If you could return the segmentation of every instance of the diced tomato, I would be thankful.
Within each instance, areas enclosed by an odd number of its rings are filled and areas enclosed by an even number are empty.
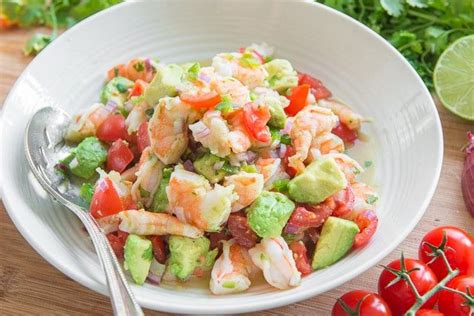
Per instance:
[[[334,204],[333,212],[332,215],[338,217],[344,217],[350,213],[354,205],[355,199],[355,197],[352,189],[349,185],[346,188],[340,191],[333,196]]]
[[[359,248],[366,245],[375,233],[377,228],[378,223],[378,219],[376,215],[373,211],[367,210],[357,216],[354,221],[359,227],[360,231],[355,237],[353,248]]]
[[[122,115],[118,114],[109,115],[105,121],[99,126],[97,130],[96,135],[100,140],[107,142],[111,142],[115,141],[119,139],[123,139],[128,140],[129,137],[125,123],[125,119]]]
[[[123,203],[110,178],[106,177],[98,181],[92,199],[90,206],[90,210],[92,217],[99,218],[115,214],[119,212],[124,210]]]
[[[222,244],[220,241],[224,240],[228,240],[232,238],[232,236],[227,234],[225,230],[224,229],[218,232],[213,232],[209,233],[210,247],[211,250],[218,248],[220,252],[222,249]]]
[[[286,173],[292,178],[297,175],[297,170],[289,165],[288,162],[289,164],[288,158],[292,156],[296,153],[293,147],[291,146],[287,146],[287,149],[283,160]]]
[[[110,80],[117,76],[126,77],[126,68],[124,64],[119,64],[115,66],[108,70],[107,74],[108,80]]]
[[[165,264],[167,256],[166,253],[166,248],[165,243],[162,238],[161,236],[155,235],[153,236],[149,236],[148,239],[152,242],[152,246],[154,257],[159,263],[164,264]]]
[[[303,232],[306,229],[310,227],[315,227],[320,225],[319,219],[314,212],[309,211],[305,208],[300,206],[295,209],[292,214],[285,228],[285,232],[291,234],[295,234]]]
[[[290,103],[285,109],[285,111],[288,115],[293,116],[297,114],[300,111],[306,106],[307,99],[310,88],[311,87],[307,84],[303,84],[298,86],[291,89],[290,92],[289,96],[287,97],[290,101]]]
[[[115,254],[119,259],[123,259],[124,255],[124,246],[127,238],[129,234],[125,232],[118,230],[118,231],[107,234],[106,236]]]
[[[293,256],[295,260],[296,266],[298,270],[302,275],[306,275],[312,273],[312,269],[308,258],[307,251],[305,244],[301,241],[293,241],[289,246],[289,247],[293,253]]]
[[[331,96],[332,94],[322,83],[321,81],[307,74],[299,73],[298,75],[299,81],[299,85],[308,84],[311,88],[311,92],[317,100],[327,98]]]
[[[148,129],[148,122],[145,122],[141,123],[138,129],[136,137],[137,137],[137,146],[139,153],[143,152],[143,151],[146,147],[150,146],[150,141]]]
[[[108,151],[107,158],[107,168],[110,172],[110,170],[114,170],[120,173],[125,170],[128,165],[132,162],[134,158],[134,154],[128,147],[127,143],[120,139],[112,144]]]
[[[228,228],[230,233],[233,237],[236,243],[244,247],[249,248],[255,246],[257,240],[257,236],[253,230],[252,230],[248,224],[246,216],[242,216],[238,214],[230,214],[228,221]]]
[[[263,142],[268,142],[271,138],[270,130],[266,125],[270,119],[271,115],[268,107],[255,104],[255,103],[250,102],[245,104],[243,108],[243,122],[246,129],[254,139]]]
[[[134,96],[138,96],[142,95],[144,91],[148,84],[148,83],[140,79],[137,79],[135,82],[133,87],[130,93],[130,97]]]
[[[214,91],[212,91],[207,93],[199,95],[181,94],[180,97],[183,102],[188,104],[192,107],[198,110],[202,109],[206,110],[214,108],[217,104],[221,102],[221,98],[219,94]]]
[[[338,122],[338,124],[333,128],[332,133],[336,135],[342,139],[345,143],[353,144],[355,141],[358,137],[357,131],[349,129],[344,123]]]

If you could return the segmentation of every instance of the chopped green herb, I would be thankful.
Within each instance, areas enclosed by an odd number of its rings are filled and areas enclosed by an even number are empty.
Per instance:
[[[168,178],[168,179],[170,178],[173,171],[173,168],[164,168],[162,172],[163,175],[161,176],[164,178]]]
[[[283,193],[287,192],[288,190],[288,184],[290,180],[288,179],[280,179],[273,182],[273,188],[277,191]]]
[[[145,112],[146,115],[151,118],[153,116],[154,112],[154,108],[148,108],[150,109],[146,109]]]
[[[361,172],[358,168],[354,167],[353,169],[353,173],[356,175],[359,175]]]
[[[139,187],[140,196],[145,198],[150,197],[150,192],[146,190],[140,186]]]
[[[80,189],[80,193],[79,194],[82,199],[88,203],[90,203],[92,199],[94,191],[94,185],[90,183],[83,183]]]
[[[281,137],[280,130],[275,128],[270,127],[270,130],[272,142],[279,142],[281,141]]]
[[[116,86],[117,90],[121,93],[123,93],[127,92],[128,89],[127,86],[122,83],[117,83]]]
[[[141,72],[145,69],[144,62],[140,61],[138,62],[133,65],[133,67],[137,72]]]
[[[224,114],[232,112],[234,109],[234,104],[229,96],[225,95],[222,97],[222,101],[218,104],[217,105],[215,109],[223,113]]]
[[[369,197],[368,195],[367,202],[367,203],[372,205],[376,203],[378,201],[378,197],[374,195],[370,195]]]
[[[237,166],[234,166],[230,165],[230,163],[226,161],[222,167],[222,171],[223,170],[228,174],[235,174],[239,172],[240,170],[241,169]]]
[[[143,102],[145,98],[143,97],[145,96],[142,95],[138,96],[134,96],[130,98],[130,99],[132,103],[132,105],[136,106],[137,105]]]
[[[291,144],[291,139],[289,135],[288,134],[284,134],[283,136],[282,134],[280,141],[282,144],[289,145]]]
[[[364,167],[366,168],[370,168],[368,167],[372,166],[373,162],[369,160],[365,161],[364,162]]]

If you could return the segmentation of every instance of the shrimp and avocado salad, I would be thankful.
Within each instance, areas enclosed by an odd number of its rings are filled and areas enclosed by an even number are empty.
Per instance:
[[[347,149],[357,145],[359,132],[364,118],[333,98],[331,93],[318,79],[295,70],[288,60],[273,57],[273,49],[266,44],[252,45],[231,53],[220,53],[213,57],[210,67],[197,62],[182,64],[165,64],[150,58],[135,59],[110,69],[98,103],[74,117],[64,138],[76,147],[58,164],[66,175],[85,179],[80,192],[82,198],[90,204],[90,212],[102,228],[113,248],[136,284],[142,284],[146,281],[184,285],[191,280],[209,280],[210,291],[215,294],[235,293],[247,290],[259,274],[272,286],[281,289],[298,286],[303,276],[333,264],[353,249],[366,245],[375,232],[378,220],[375,211],[377,195],[373,189],[360,181],[361,165],[347,154]]]

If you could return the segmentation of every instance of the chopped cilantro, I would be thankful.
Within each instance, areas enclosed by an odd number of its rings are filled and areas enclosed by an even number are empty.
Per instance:
[[[370,195],[369,197],[368,195],[367,202],[367,203],[372,205],[376,203],[378,201],[378,197],[375,195]]]
[[[222,167],[222,170],[226,172],[228,174],[235,174],[239,172],[240,170],[241,169],[237,166],[234,166],[230,165],[230,163],[226,161]]]
[[[80,189],[80,193],[79,194],[82,199],[88,203],[90,203],[92,199],[94,191],[94,185],[90,183],[83,183]]]
[[[291,139],[289,135],[287,134],[283,134],[285,135],[281,135],[280,143],[281,142],[283,144],[287,145],[291,144]]]
[[[365,168],[369,168],[373,163],[372,161],[368,160],[366,161],[364,161],[364,166]]]
[[[144,62],[142,61],[138,61],[140,62],[135,63],[133,66],[133,67],[137,72],[141,72],[145,69]]]
[[[280,179],[273,182],[273,188],[277,191],[283,193],[288,191],[288,184],[290,180],[288,179]]]

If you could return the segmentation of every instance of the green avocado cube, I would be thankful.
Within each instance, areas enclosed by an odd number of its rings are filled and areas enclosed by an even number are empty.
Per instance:
[[[347,185],[347,181],[344,174],[332,156],[331,157],[320,158],[308,165],[303,172],[291,180],[288,184],[288,191],[291,199],[297,202],[315,204],[320,203],[330,196],[345,188]]]
[[[312,268],[315,270],[321,269],[331,265],[343,257],[352,247],[356,235],[359,231],[358,227],[354,222],[347,220],[331,216],[326,221],[323,226],[319,240],[318,240],[312,262]]]
[[[91,178],[95,173],[97,168],[102,166],[102,164],[106,161],[107,155],[107,151],[100,141],[95,137],[87,137],[75,148],[67,158],[62,161],[72,173],[77,176],[82,178],[87,179]]]
[[[298,77],[296,72],[289,61],[284,59],[273,59],[273,60],[263,65],[267,71],[269,75],[267,81],[269,87],[276,90],[280,93],[285,92],[289,88],[298,86]]]
[[[152,204],[150,211],[155,212],[165,212],[168,208],[169,202],[167,196],[166,189],[169,183],[172,170],[171,168],[167,168],[163,170],[163,175],[158,188],[154,196]]]
[[[158,103],[161,98],[166,96],[173,97],[177,95],[177,86],[181,83],[184,73],[183,68],[178,65],[174,64],[170,64],[163,67],[159,67],[153,79],[150,83],[145,89],[144,94],[145,100],[149,106],[153,106]]]
[[[269,122],[268,120],[268,125],[275,128],[280,129],[284,129],[286,122],[287,117],[282,106],[279,103],[275,102],[269,102],[268,105],[269,105],[269,109],[271,116]]]
[[[281,236],[282,231],[295,207],[295,205],[288,197],[283,194],[276,192],[263,191],[255,201],[250,206],[247,210],[247,217],[250,228],[259,236],[263,238],[269,238]]]
[[[125,268],[130,271],[133,280],[136,284],[141,285],[145,282],[149,272],[153,257],[152,246],[152,242],[147,238],[132,234],[129,234],[127,238],[124,249]]]
[[[220,163],[224,164],[224,160],[216,155],[210,154],[206,154],[199,158],[194,161],[193,165],[196,171],[207,179],[212,183],[217,183],[223,179],[226,175],[226,171],[221,168],[217,169],[214,167],[216,163]]]

